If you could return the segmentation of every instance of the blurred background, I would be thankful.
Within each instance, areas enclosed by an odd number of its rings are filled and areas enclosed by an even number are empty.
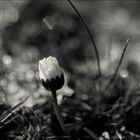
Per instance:
[[[66,83],[60,92],[59,100],[61,104],[62,96],[74,94],[74,90],[67,85],[68,82],[73,74],[92,75],[97,75],[97,66],[95,54],[91,41],[79,18],[66,0],[24,0],[20,1],[14,0],[10,0],[6,1],[0,1],[0,75],[0,103],[4,102],[9,104],[14,105],[27,95],[29,98],[25,105],[31,106],[37,103],[43,103],[46,95],[48,94],[39,83],[38,72],[38,61],[43,58],[51,55],[56,57],[64,69],[66,77]],[[101,67],[104,75],[109,75],[113,73],[120,58],[126,41],[129,37],[130,41],[123,62],[122,62],[120,74],[127,76],[128,74],[132,74],[139,79],[140,53],[140,1],[120,0],[115,1],[107,0],[90,0],[86,1],[82,0],[71,0],[85,20],[90,30],[93,34],[99,53],[101,60]]]

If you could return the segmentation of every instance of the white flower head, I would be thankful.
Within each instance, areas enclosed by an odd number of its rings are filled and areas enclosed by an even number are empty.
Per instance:
[[[51,91],[60,89],[63,86],[64,82],[64,75],[62,70],[56,58],[51,56],[50,55],[47,59],[45,58],[39,61],[39,77],[43,85],[47,90],[51,90]]]

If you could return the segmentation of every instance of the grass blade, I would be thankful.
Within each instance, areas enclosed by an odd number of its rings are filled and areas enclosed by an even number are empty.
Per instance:
[[[67,0],[72,7],[75,11],[81,20],[83,24],[85,27],[85,28],[87,31],[92,42],[95,52],[95,53],[97,60],[98,73],[100,77],[102,75],[101,70],[100,62],[100,58],[98,52],[97,47],[95,43],[94,39],[88,27],[83,18],[78,11],[71,1],[72,0]]]
[[[19,107],[25,103],[28,98],[27,96],[25,99],[24,99],[16,105],[5,112],[0,118],[0,123],[4,123],[4,121],[8,119]]]
[[[125,53],[128,45],[129,39],[127,39],[125,45],[125,46],[122,53],[120,60],[115,71],[115,72],[112,77],[109,81],[106,87],[106,91],[110,86],[110,84],[111,86],[114,81],[118,73],[120,66],[122,63],[124,56]]]

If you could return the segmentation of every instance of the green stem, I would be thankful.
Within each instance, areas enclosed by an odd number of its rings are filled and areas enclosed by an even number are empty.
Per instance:
[[[62,118],[60,114],[60,112],[57,101],[56,92],[57,91],[50,91],[52,92],[52,96],[50,97],[52,97],[52,101],[54,109],[55,112],[60,125],[65,135],[66,134],[67,136],[68,132],[65,130],[67,130],[65,126]]]

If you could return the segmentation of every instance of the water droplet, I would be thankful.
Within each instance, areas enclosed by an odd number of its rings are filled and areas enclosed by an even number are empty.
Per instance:
[[[30,80],[34,78],[34,72],[31,70],[30,70],[26,72],[26,77],[29,81]]]
[[[12,63],[12,58],[8,55],[4,55],[2,59],[3,59],[3,63],[6,65],[8,65]]]
[[[120,76],[123,78],[127,78],[128,76],[128,71],[126,70],[121,70],[120,72]]]

